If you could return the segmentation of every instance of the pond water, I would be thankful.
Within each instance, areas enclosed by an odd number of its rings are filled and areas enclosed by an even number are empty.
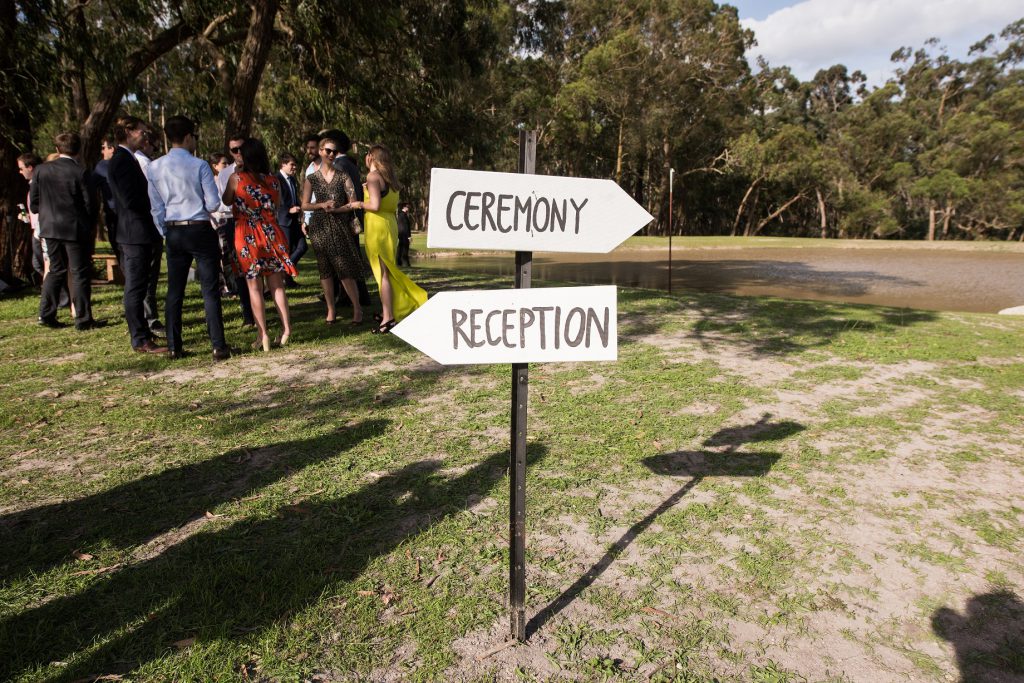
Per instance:
[[[872,248],[722,248],[674,249],[672,256],[672,287],[675,292],[686,290],[744,295],[835,301],[934,310],[996,313],[1001,309],[1024,304],[1024,253],[1015,253],[903,248],[896,249]],[[663,249],[623,250],[598,255],[534,253],[533,279],[592,284],[606,284],[667,290],[668,286],[668,251]],[[513,276],[514,255],[439,256],[421,262],[443,269]]]

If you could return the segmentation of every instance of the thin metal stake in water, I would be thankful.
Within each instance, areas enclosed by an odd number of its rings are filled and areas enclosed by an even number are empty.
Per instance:
[[[511,442],[510,457],[510,618],[511,636],[518,641],[524,641],[526,637],[525,595],[526,591],[525,570],[525,494],[528,393],[528,363],[512,364]],[[520,131],[519,145],[520,151],[518,172],[535,174],[537,131]],[[532,251],[517,251],[515,255],[515,287],[527,289],[531,286],[532,263]]]

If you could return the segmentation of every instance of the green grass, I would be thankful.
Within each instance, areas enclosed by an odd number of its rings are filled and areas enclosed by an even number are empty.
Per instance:
[[[911,667],[956,673],[955,657],[921,659],[915,638],[867,619],[861,631],[814,632],[829,614],[862,615],[891,599],[878,567],[907,565],[904,622],[931,635],[930,612],[963,609],[962,575],[986,580],[1005,604],[1024,581],[1015,554],[1024,538],[1024,515],[1008,492],[959,491],[1021,464],[1020,394],[1024,384],[1020,321],[859,306],[620,290],[620,360],[615,363],[532,365],[530,375],[527,598],[538,633],[530,643],[477,659],[494,644],[484,637],[507,620],[509,368],[503,365],[439,368],[396,338],[323,324],[312,276],[302,274],[303,286],[289,292],[295,323],[292,346],[265,355],[246,351],[219,365],[209,361],[197,289],[187,292],[184,344],[196,355],[176,362],[131,353],[120,314],[120,289],[96,287],[95,310],[112,325],[86,334],[35,326],[36,296],[0,299],[0,383],[7,388],[0,429],[0,680],[73,681],[107,675],[140,681],[284,680],[494,680],[811,680],[780,644],[813,635],[887,648]],[[509,286],[501,279],[416,267],[410,274],[430,291]],[[931,371],[826,399],[816,389],[862,382],[873,370],[924,361]],[[908,386],[931,392],[923,405],[867,412]],[[867,547],[843,531],[867,521],[886,532],[886,541]],[[738,355],[779,370],[758,381],[725,360]],[[225,302],[229,343],[247,349],[236,304]],[[899,450],[910,439],[931,439],[938,420],[946,432],[913,457]],[[928,569],[947,590],[920,610]],[[466,637],[486,642],[468,656],[458,643]],[[895,465],[921,474],[888,482]],[[735,638],[738,623],[764,638]],[[1006,646],[984,656],[1011,662]],[[806,400],[788,405],[779,392]],[[974,417],[958,423],[959,406]]]

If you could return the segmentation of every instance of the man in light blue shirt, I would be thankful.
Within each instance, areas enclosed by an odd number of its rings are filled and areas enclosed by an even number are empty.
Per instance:
[[[189,270],[194,259],[203,297],[208,332],[213,349],[213,360],[223,360],[230,357],[224,334],[219,277],[220,267],[220,248],[216,232],[211,221],[211,214],[220,208],[220,196],[209,164],[194,156],[198,137],[194,122],[184,116],[175,116],[166,121],[165,132],[172,147],[168,154],[152,162],[147,169],[150,199],[155,226],[165,238],[168,288],[165,306],[169,357],[177,359],[184,356],[181,333],[183,300]]]

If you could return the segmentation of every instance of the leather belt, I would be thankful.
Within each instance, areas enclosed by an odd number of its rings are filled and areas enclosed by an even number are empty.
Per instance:
[[[194,220],[185,220],[183,221],[165,221],[164,225],[167,227],[210,227],[211,225],[209,220],[204,221]]]

